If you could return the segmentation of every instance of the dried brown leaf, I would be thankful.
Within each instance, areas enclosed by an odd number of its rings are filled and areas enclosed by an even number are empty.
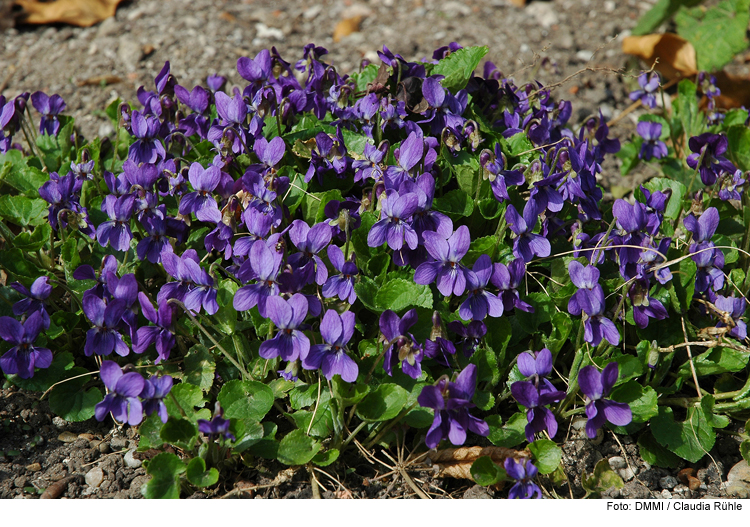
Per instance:
[[[338,42],[346,36],[359,31],[361,23],[364,17],[361,15],[357,15],[352,17],[340,20],[335,27],[333,34],[333,41]]]
[[[750,107],[750,77],[735,76],[724,71],[715,73],[716,83],[722,94],[715,99],[718,107],[727,109],[743,107]]]
[[[624,53],[634,55],[645,61],[649,67],[658,59],[655,69],[659,71],[667,80],[694,75],[697,71],[696,53],[691,43],[675,34],[665,33],[640,36],[630,36],[623,39],[622,48]]]
[[[479,457],[488,456],[497,464],[502,465],[507,457],[512,457],[515,459],[530,458],[530,453],[526,451],[519,451],[502,447],[462,447],[454,449],[434,450],[430,451],[428,455],[429,460],[437,467],[437,477],[449,477],[473,480],[470,470],[472,465]]]
[[[528,0],[509,0],[511,4],[512,4],[517,7],[524,7],[527,1]]]
[[[56,0],[52,2],[44,2],[36,0],[17,0],[13,2],[23,10],[19,22],[30,24],[62,23],[84,27],[88,27],[114,15],[118,4],[124,0]]]

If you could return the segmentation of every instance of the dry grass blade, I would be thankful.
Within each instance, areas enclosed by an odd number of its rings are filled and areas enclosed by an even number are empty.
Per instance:
[[[15,0],[15,5],[19,6],[23,11],[19,19],[21,23],[34,24],[62,23],[84,27],[89,27],[107,18],[114,16],[117,6],[122,0],[56,0],[52,2],[44,2],[36,0]]]

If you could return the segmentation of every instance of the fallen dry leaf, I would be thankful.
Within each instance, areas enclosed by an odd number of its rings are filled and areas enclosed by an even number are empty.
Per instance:
[[[37,0],[14,0],[14,4],[22,8],[22,13],[19,19],[20,23],[35,24],[62,23],[84,27],[91,26],[107,18],[114,16],[117,6],[122,0],[57,0],[50,2],[44,2]]]
[[[437,477],[449,477],[473,480],[470,470],[472,465],[479,457],[488,456],[498,465],[502,465],[507,457],[512,457],[517,460],[530,457],[529,453],[525,451],[518,451],[511,449],[500,447],[480,447],[463,447],[454,449],[434,450],[430,451],[428,455],[429,460],[437,467]]]
[[[527,1],[528,0],[509,0],[511,4],[512,4],[517,7],[524,7]]]
[[[678,479],[684,484],[690,488],[690,490],[695,491],[699,489],[700,485],[699,479],[695,477],[696,473],[695,468],[686,468],[679,471],[678,475]]]
[[[357,15],[352,17],[343,19],[338,22],[333,33],[333,41],[338,42],[346,36],[359,31],[360,26],[363,19],[363,15]]]
[[[715,73],[716,83],[721,91],[721,95],[715,99],[718,107],[726,109],[743,107],[750,107],[750,77],[746,77],[736,76],[723,71]]]
[[[624,53],[634,55],[644,60],[649,67],[658,59],[655,69],[661,73],[667,80],[695,75],[697,71],[696,53],[691,43],[675,34],[665,33],[640,36],[630,36],[623,39],[622,48]]]

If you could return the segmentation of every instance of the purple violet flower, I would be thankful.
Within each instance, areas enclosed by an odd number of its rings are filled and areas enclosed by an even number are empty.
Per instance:
[[[436,448],[442,439],[449,439],[452,444],[457,446],[465,444],[468,430],[486,438],[489,433],[489,427],[486,422],[471,415],[468,410],[476,406],[471,402],[476,388],[477,366],[470,363],[458,376],[455,382],[450,382],[446,376],[441,377],[434,386],[425,386],[417,399],[421,407],[434,408],[434,421],[427,433],[425,441],[428,448]]]
[[[274,337],[261,343],[259,354],[263,359],[272,359],[278,357],[286,361],[304,360],[307,356],[310,349],[310,343],[308,338],[300,329],[308,313],[308,302],[304,295],[296,293],[288,301],[278,296],[269,297],[266,302],[266,314],[276,326],[278,331]]]
[[[41,118],[39,128],[39,133],[54,136],[58,134],[61,124],[57,116],[66,109],[66,104],[60,95],[56,94],[49,96],[42,92],[38,91],[31,94],[31,101],[34,108],[41,114]]]
[[[638,156],[645,161],[651,160],[652,158],[659,159],[668,155],[668,150],[666,144],[660,140],[662,129],[662,123],[642,121],[637,124],[637,133],[644,139]]]
[[[541,490],[532,480],[537,476],[538,470],[529,459],[524,459],[517,461],[511,457],[507,457],[504,462],[504,467],[507,474],[517,481],[510,490],[508,495],[509,499],[528,499],[532,498],[541,499],[542,495]]]
[[[579,387],[586,397],[586,414],[588,418],[586,426],[586,433],[589,438],[595,438],[598,430],[607,422],[620,426],[625,426],[632,421],[632,412],[628,404],[604,399],[612,390],[619,374],[619,367],[616,361],[608,364],[601,373],[592,365],[586,366],[579,371],[578,378]]]
[[[587,316],[584,323],[584,340],[595,346],[599,345],[602,339],[605,338],[614,346],[619,343],[620,335],[614,323],[603,315],[605,307],[605,299],[602,287],[598,284],[599,272],[596,267],[589,265],[585,267],[576,260],[572,260],[569,265],[569,272],[571,280],[578,289],[570,299],[568,305],[569,313],[577,316],[584,312]]]
[[[434,260],[420,264],[415,273],[414,280],[417,284],[428,285],[437,279],[437,288],[443,296],[462,295],[466,289],[466,269],[460,262],[467,252],[471,241],[468,227],[464,225],[458,228],[447,240],[436,232],[428,231],[423,233],[425,247],[427,251]]]
[[[461,337],[461,346],[465,357],[471,357],[478,346],[481,340],[487,334],[487,328],[483,321],[476,320],[472,321],[466,326],[460,321],[456,320],[447,324],[447,328]]]
[[[725,261],[723,252],[719,249],[714,249],[715,245],[711,240],[718,226],[720,218],[718,210],[714,207],[709,207],[697,219],[693,213],[688,214],[683,221],[684,226],[693,236],[693,241],[689,248],[691,258],[697,265],[695,292],[704,292],[710,287],[716,292],[724,286],[724,275],[722,271]]]
[[[746,299],[743,297],[735,297],[733,293],[732,296],[726,297],[718,294],[714,302],[716,308],[726,313],[735,325],[727,334],[739,340],[743,340],[747,338],[747,324],[741,319],[746,309]],[[723,320],[716,324],[716,328],[726,327],[726,324]]]
[[[367,243],[371,247],[378,247],[387,241],[389,247],[395,251],[401,251],[405,242],[411,250],[416,249],[418,244],[418,235],[408,222],[416,211],[418,206],[418,198],[416,194],[408,193],[402,196],[395,190],[386,190],[382,200],[381,219],[373,225],[368,235]]]
[[[659,73],[653,72],[649,74],[645,72],[639,76],[638,81],[639,85],[641,88],[630,93],[629,96],[631,100],[635,101],[640,99],[641,103],[645,106],[651,109],[656,108],[657,102],[655,92],[657,91],[660,85]]]
[[[513,205],[508,205],[505,214],[505,218],[512,231],[517,235],[514,241],[513,251],[516,256],[521,258],[527,263],[531,261],[534,256],[545,257],[549,256],[551,252],[551,246],[549,241],[543,236],[532,233],[538,219],[536,210],[531,202],[527,202],[523,211],[523,216],[520,216]]]
[[[14,345],[13,347],[0,357],[0,367],[6,375],[18,374],[21,379],[33,378],[35,368],[46,369],[51,365],[53,358],[52,352],[48,349],[34,346],[34,342],[43,328],[43,319],[40,312],[36,311],[29,316],[23,324],[10,317],[0,317],[0,338]]]
[[[165,301],[160,303],[158,313],[154,308],[144,293],[140,292],[138,297],[142,312],[145,318],[155,326],[143,326],[138,328],[136,342],[133,343],[133,351],[138,354],[143,353],[151,344],[155,344],[156,350],[158,354],[155,364],[168,359],[171,351],[176,343],[173,328],[175,309],[173,306]]]
[[[422,375],[421,362],[424,357],[423,348],[416,341],[413,335],[408,331],[418,320],[416,309],[411,309],[400,319],[397,314],[391,310],[383,311],[379,321],[379,326],[384,339],[385,350],[383,367],[388,375],[392,376],[393,368],[396,363],[401,362],[402,371],[416,380]]]
[[[355,278],[359,272],[355,262],[355,256],[353,252],[349,260],[345,260],[342,250],[337,245],[329,245],[327,251],[328,256],[330,261],[333,266],[340,274],[329,277],[322,289],[322,294],[324,298],[331,298],[336,296],[341,300],[353,305],[357,298],[357,294],[354,288]]]
[[[279,295],[280,290],[277,280],[282,260],[282,254],[269,249],[264,240],[256,240],[250,250],[248,259],[243,263],[238,272],[238,277],[245,282],[256,278],[257,283],[244,286],[237,291],[233,300],[233,306],[238,311],[246,311],[257,305],[261,316],[266,316],[266,300],[270,297]]]
[[[490,257],[484,253],[477,260],[471,270],[465,270],[468,295],[467,299],[460,305],[459,314],[463,320],[482,320],[487,316],[494,317],[498,317],[502,316],[504,309],[503,302],[495,295],[485,290],[486,287],[490,281],[493,271],[493,266]]]
[[[133,426],[140,424],[143,418],[143,409],[142,404],[138,397],[143,391],[145,383],[144,378],[137,372],[124,373],[120,366],[112,361],[103,361],[100,370],[100,376],[109,393],[105,397],[95,408],[95,416],[98,421],[103,421],[107,414],[111,412],[115,420],[121,423],[127,423]]]
[[[316,370],[320,368],[324,376],[329,380],[338,373],[345,382],[355,382],[359,372],[357,363],[347,355],[347,345],[353,335],[355,320],[355,313],[347,311],[340,315],[336,311],[328,309],[326,312],[320,325],[320,333],[325,343],[313,345],[307,355],[302,361],[303,368],[307,370]]]
[[[191,164],[188,174],[190,182],[193,187],[194,191],[183,196],[180,202],[179,211],[181,215],[187,215],[191,213],[195,213],[196,218],[201,221],[217,223],[221,222],[222,216],[215,199],[211,194],[221,181],[221,171],[218,167],[211,165],[205,169],[199,163],[195,162]]]
[[[687,157],[687,163],[690,168],[694,169],[699,168],[701,180],[705,186],[709,186],[714,184],[719,176],[724,172],[735,173],[736,167],[722,155],[728,150],[728,140],[726,135],[714,134],[708,132],[698,136],[690,138],[688,143],[690,150],[694,153]],[[698,168],[699,159],[702,162]]]
[[[138,397],[142,400],[142,407],[147,417],[156,412],[163,424],[166,423],[168,419],[167,409],[164,400],[171,390],[173,385],[173,378],[167,374],[159,377],[153,376],[145,380],[143,389]]]
[[[207,435],[210,442],[218,439],[235,441],[235,436],[229,431],[230,421],[223,418],[224,412],[217,400],[215,407],[214,416],[210,421],[203,419],[198,419],[197,421],[199,432]]]
[[[322,286],[328,278],[328,271],[324,263],[317,253],[321,251],[330,243],[332,236],[331,226],[324,222],[316,224],[312,227],[302,220],[295,220],[288,231],[290,240],[300,251],[289,256],[287,263],[300,274],[301,278],[306,285],[314,282]]]
[[[526,269],[525,262],[520,258],[516,258],[506,266],[501,263],[495,263],[491,280],[492,284],[499,288],[498,297],[502,300],[504,307],[504,311],[507,312],[515,308],[527,312],[534,312],[534,308],[529,304],[521,300],[518,288],[521,284],[526,273]]]
[[[95,327],[87,331],[84,352],[86,356],[96,355],[110,355],[113,351],[120,356],[128,356],[129,350],[118,330],[122,324],[122,319],[128,306],[126,300],[112,300],[107,304],[100,298],[94,295],[85,295],[83,299],[83,311]]]
[[[150,115],[145,115],[137,110],[132,112],[131,119],[131,127],[132,133],[137,139],[129,148],[128,158],[137,164],[144,163],[157,163],[160,157],[166,159],[166,151],[158,136],[160,130],[161,124],[157,117]]]
[[[50,319],[45,307],[44,302],[50,295],[52,291],[52,286],[48,284],[48,276],[40,276],[32,284],[30,290],[19,282],[10,283],[10,287],[27,298],[25,298],[15,303],[12,308],[14,315],[19,316],[24,314],[29,316],[36,312],[41,314],[44,328],[48,329],[50,325]]]
[[[96,230],[97,240],[102,247],[106,247],[108,243],[114,249],[118,251],[126,251],[130,249],[130,242],[132,238],[132,233],[130,227],[130,219],[134,211],[135,199],[135,195],[124,195],[112,200],[105,200],[103,204],[103,208],[111,219],[99,225]]]

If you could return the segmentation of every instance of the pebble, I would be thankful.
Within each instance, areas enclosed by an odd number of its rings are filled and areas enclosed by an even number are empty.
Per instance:
[[[82,433],[78,435],[78,438],[86,439],[89,442],[93,440],[94,438],[93,434],[87,433]]]
[[[68,425],[68,422],[58,416],[55,416],[52,420],[53,425],[58,428],[62,428]]]
[[[581,50],[576,53],[576,58],[581,61],[584,62],[588,62],[592,58],[594,54],[592,51],[588,50]]]
[[[109,452],[110,452],[110,444],[106,442],[101,442],[97,447],[100,453],[105,454]]]
[[[672,493],[665,489],[661,491],[661,497],[664,499],[671,499],[672,497]]]
[[[78,436],[72,432],[66,431],[64,432],[63,432],[58,436],[58,440],[65,443],[71,443],[75,442],[78,438]]]
[[[118,47],[118,57],[129,70],[135,70],[139,61],[140,61],[143,55],[142,49],[140,45],[137,41],[132,40],[132,35],[127,35],[120,39]]]
[[[677,486],[679,482],[675,477],[671,476],[666,476],[661,478],[659,482],[661,487],[664,489],[672,489]]]
[[[492,497],[485,488],[479,485],[475,485],[464,492],[463,499],[492,499]]]
[[[463,3],[458,2],[454,1],[450,1],[443,4],[442,9],[445,13],[453,16],[460,15],[467,16],[471,14],[471,8]]]
[[[625,459],[619,456],[614,456],[608,459],[610,467],[614,470],[627,468],[627,463]]]
[[[616,7],[616,2],[612,0],[606,0],[603,4],[604,10],[605,12],[610,13],[614,11]]]
[[[138,460],[133,457],[133,453],[135,452],[135,449],[131,449],[125,454],[124,459],[125,464],[130,468],[136,468],[140,467],[142,463],[141,460]]]
[[[732,467],[729,472],[727,478],[727,491],[728,495],[739,498],[750,498],[750,465],[743,459]]]
[[[635,475],[632,468],[625,468],[618,471],[619,474],[624,481],[629,481],[635,477]]]
[[[115,451],[123,450],[127,445],[127,440],[124,438],[113,438],[110,443],[111,448]]]
[[[262,23],[258,23],[255,25],[256,33],[256,38],[265,39],[269,39],[284,40],[284,32],[277,28],[269,27]]]
[[[539,25],[546,29],[550,28],[553,25],[559,23],[559,17],[555,11],[556,7],[550,2],[533,2],[535,3],[528,4],[525,9],[526,13],[534,17]]]
[[[28,480],[29,479],[25,476],[20,476],[15,478],[13,483],[16,488],[22,488],[27,485]]]
[[[103,470],[99,467],[95,467],[88,472],[85,476],[85,480],[87,484],[91,487],[95,488],[100,486],[103,481],[104,477]]]
[[[34,464],[27,465],[26,468],[28,471],[33,472],[37,472],[41,470],[41,466],[40,463],[32,463]]]

